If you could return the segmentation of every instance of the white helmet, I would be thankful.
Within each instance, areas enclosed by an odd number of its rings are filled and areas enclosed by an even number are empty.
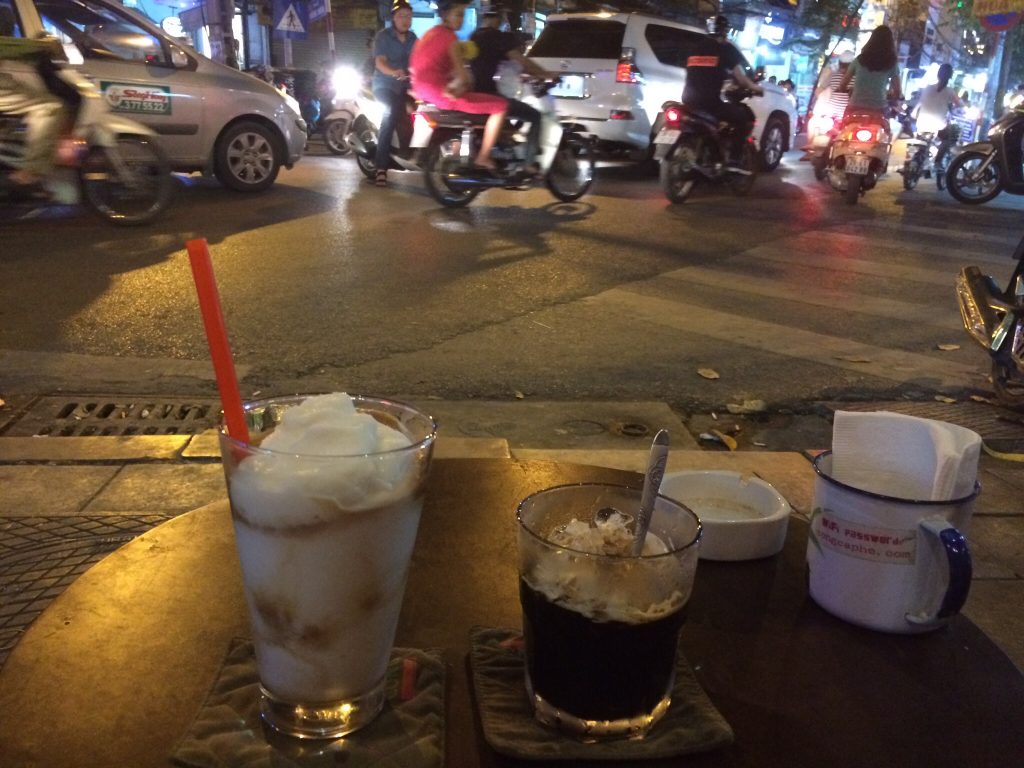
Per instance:
[[[847,50],[843,52],[839,55],[838,60],[840,64],[851,64],[855,57],[852,51]]]

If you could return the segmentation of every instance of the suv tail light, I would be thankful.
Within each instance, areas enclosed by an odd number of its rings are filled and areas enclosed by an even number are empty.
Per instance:
[[[642,83],[642,74],[635,64],[635,49],[627,47],[623,47],[621,53],[616,69],[616,82],[621,83]]]

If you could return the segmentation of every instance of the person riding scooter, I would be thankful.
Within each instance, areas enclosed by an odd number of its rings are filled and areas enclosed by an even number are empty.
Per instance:
[[[493,6],[482,14],[480,25],[469,38],[478,47],[478,54],[470,61],[475,91],[499,95],[496,79],[499,66],[504,62],[512,62],[528,73],[542,80],[552,79],[556,76],[522,54],[520,40],[515,33],[500,29],[505,22],[503,10]],[[506,117],[510,119],[523,121],[529,124],[525,149],[525,165],[532,172],[538,172],[536,157],[539,145],[541,119],[540,112],[521,101],[509,97]]]
[[[24,116],[26,124],[25,152],[16,170],[6,177],[12,183],[30,193],[52,171],[58,138],[70,112],[64,107],[77,105],[78,94],[59,80],[53,60],[63,55],[58,42],[52,38],[33,40],[20,36],[12,8],[0,5],[0,113]]]
[[[685,64],[687,75],[682,97],[682,103],[688,107],[706,112],[730,124],[733,128],[728,165],[736,164],[741,156],[742,149],[753,128],[750,110],[743,105],[722,101],[721,92],[725,80],[730,77],[743,87],[758,95],[764,95],[763,89],[747,76],[742,66],[742,59],[737,49],[727,41],[729,22],[725,16],[719,15],[709,19],[708,26],[711,37],[702,38],[694,43]]]

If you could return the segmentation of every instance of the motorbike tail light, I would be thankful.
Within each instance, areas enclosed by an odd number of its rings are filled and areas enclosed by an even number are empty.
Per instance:
[[[677,128],[681,125],[683,117],[683,111],[677,107],[668,107],[664,114],[666,126],[673,128]]]
[[[860,142],[869,142],[874,141],[876,135],[874,130],[869,128],[858,128],[853,135],[855,139]]]
[[[635,63],[635,49],[623,47],[616,69],[616,82],[636,84],[643,82],[642,75]]]

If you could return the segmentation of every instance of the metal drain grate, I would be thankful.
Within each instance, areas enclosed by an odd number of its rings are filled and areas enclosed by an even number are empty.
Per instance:
[[[174,399],[119,395],[112,397],[85,397],[76,399],[44,397],[36,401],[3,433],[7,436],[48,436],[52,437],[158,435],[193,434],[215,427],[220,419],[220,404],[218,400]]]
[[[120,546],[170,518],[166,515],[135,516],[0,518],[0,668],[29,624],[84,571]]]

